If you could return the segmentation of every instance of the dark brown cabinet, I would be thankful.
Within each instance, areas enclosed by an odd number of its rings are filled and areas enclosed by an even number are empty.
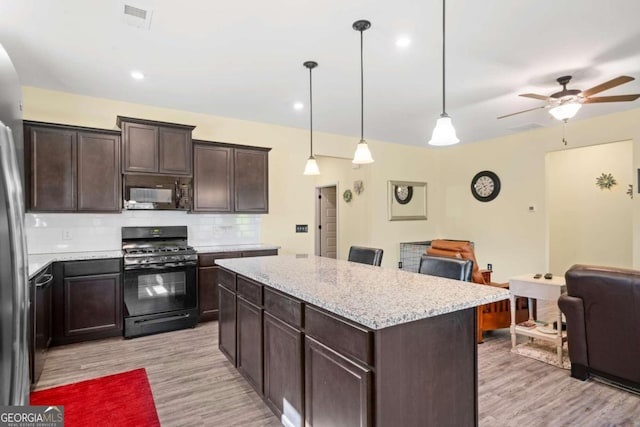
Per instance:
[[[260,395],[263,393],[262,337],[262,309],[248,301],[239,295],[237,301],[237,369]]]
[[[200,322],[218,320],[219,304],[218,286],[219,280],[218,275],[221,269],[215,263],[216,259],[247,257],[274,255],[279,254],[277,249],[272,249],[268,250],[261,250],[237,252],[204,253],[198,255],[198,285],[199,317]]]
[[[222,284],[218,287],[220,308],[219,315],[219,348],[231,362],[236,367],[236,295],[234,291],[226,287]]]
[[[229,213],[234,211],[233,192],[233,148],[211,144],[195,143],[194,148],[194,187],[193,212],[216,212]]]
[[[303,407],[302,403],[303,389],[303,367],[302,363],[303,339],[303,333],[264,310],[264,399],[280,419],[286,418],[289,422],[285,425],[302,425]]]
[[[234,153],[234,212],[253,213],[268,213],[268,151],[252,149],[245,149],[235,148]]]
[[[205,321],[218,320],[219,305],[218,286],[219,280],[218,276],[220,269],[215,263],[215,259],[232,258],[241,257],[241,252],[224,252],[218,253],[199,254],[198,259],[198,290],[199,312],[199,319],[201,322]]]
[[[204,141],[194,141],[194,199],[193,212],[242,213],[268,213],[268,154],[270,149],[266,148],[240,146]]]
[[[371,408],[372,370],[355,363],[310,337],[305,337],[305,415],[307,424],[315,426],[332,426],[337,425],[360,426],[364,427],[372,425]]]
[[[118,116],[116,125],[122,129],[123,151],[122,172],[126,174],[131,173],[137,174],[141,173],[160,174],[176,176],[192,176],[192,132],[195,126],[161,122]]]
[[[25,122],[25,152],[27,209],[36,212],[119,212],[121,208],[120,171],[120,138],[117,132],[34,122]]]
[[[64,279],[56,282],[53,292],[53,340],[55,345],[122,335],[123,301],[120,267],[121,259],[106,259],[102,260],[74,261],[57,263]]]

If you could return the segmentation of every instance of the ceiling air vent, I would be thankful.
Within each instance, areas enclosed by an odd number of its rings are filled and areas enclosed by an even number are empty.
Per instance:
[[[151,22],[153,11],[149,9],[144,8],[139,5],[130,4],[134,2],[123,3],[123,1],[121,10],[123,14],[123,19],[126,24],[134,27],[142,29],[149,30]]]

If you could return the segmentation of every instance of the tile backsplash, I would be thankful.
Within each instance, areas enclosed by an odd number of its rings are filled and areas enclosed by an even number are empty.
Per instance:
[[[248,244],[260,244],[260,215],[238,214],[192,214],[174,211],[125,211],[119,214],[26,214],[25,219],[28,254],[121,250],[121,226],[159,226],[184,225],[188,227],[189,244],[193,246]]]

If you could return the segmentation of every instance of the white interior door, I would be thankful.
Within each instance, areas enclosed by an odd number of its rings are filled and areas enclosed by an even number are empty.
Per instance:
[[[337,191],[336,186],[330,186],[319,188],[319,196],[317,200],[318,213],[317,246],[317,255],[337,259]]]

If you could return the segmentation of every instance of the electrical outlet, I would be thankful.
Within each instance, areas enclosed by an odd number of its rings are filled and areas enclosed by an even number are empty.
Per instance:
[[[487,270],[492,271],[492,264],[490,263],[488,264],[487,265]]]
[[[403,268],[403,264],[402,261],[399,261],[398,264],[398,268],[401,269]]]
[[[62,239],[65,240],[72,240],[73,237],[72,234],[71,230],[64,229],[62,233]]]
[[[297,224],[295,229],[296,231],[296,233],[307,233],[308,231],[308,225],[306,224]]]

